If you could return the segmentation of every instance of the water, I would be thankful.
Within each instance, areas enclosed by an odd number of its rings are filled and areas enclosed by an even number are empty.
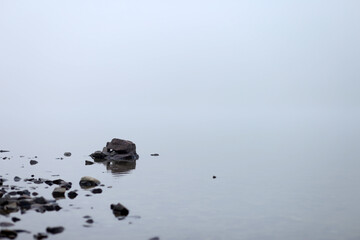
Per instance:
[[[157,236],[163,239],[281,239],[351,240],[360,238],[359,176],[360,138],[359,64],[360,60],[359,1],[245,1],[186,1],[110,1],[53,1],[49,0],[29,1],[0,1],[0,149],[12,151],[0,156],[12,156],[11,160],[0,160],[0,175],[8,180],[5,184],[15,184],[28,188],[34,185],[40,194],[52,200],[52,187],[12,181],[15,176],[25,178],[30,176],[71,181],[80,195],[73,200],[67,198],[57,201],[62,208],[59,212],[12,214],[22,219],[11,228],[31,230],[31,234],[20,234],[18,239],[32,239],[32,234],[45,231],[46,226],[64,225],[65,232],[50,237],[56,239],[149,239]],[[84,165],[90,153],[100,149],[114,137],[135,142],[140,159],[126,173],[99,163],[89,166]],[[104,184],[103,193],[87,197],[88,191],[79,188],[80,177],[88,175],[97,178]],[[109,205],[119,201],[131,211],[127,218],[119,221],[112,213]],[[84,227],[86,214],[95,219],[91,227]],[[56,160],[67,151],[72,153],[72,157]],[[36,156],[39,164],[32,166],[28,162]],[[9,217],[0,215],[0,221],[10,221]],[[151,153],[159,153],[159,157],[151,157]]]
[[[356,190],[360,185],[358,170],[360,166],[358,160],[359,152],[353,139],[358,139],[358,128],[351,118],[342,117],[332,118],[313,116],[307,119],[285,118],[276,118],[255,122],[244,119],[236,124],[228,120],[216,123],[209,128],[205,125],[168,127],[160,132],[131,139],[136,143],[140,159],[126,172],[108,168],[102,162],[85,167],[84,161],[89,159],[88,154],[102,147],[109,139],[98,139],[96,135],[91,139],[71,142],[74,146],[65,150],[72,151],[72,157],[56,160],[64,153],[45,148],[37,150],[38,164],[31,167],[26,157],[20,159],[21,151],[1,154],[14,157],[0,162],[3,176],[11,183],[15,175],[25,178],[33,174],[37,177],[53,179],[59,178],[73,182],[73,189],[79,189],[79,196],[73,200],[69,199],[57,200],[63,208],[60,212],[37,213],[29,210],[24,216],[18,213],[12,215],[23,219],[16,224],[16,228],[27,229],[34,233],[44,231],[46,226],[63,225],[66,231],[53,238],[117,239],[121,236],[131,239],[147,239],[158,236],[162,239],[305,239],[356,239],[359,235],[360,209],[357,204],[360,197]],[[81,177],[88,175],[97,178],[104,184],[103,193],[86,198],[87,191],[80,188],[78,184]],[[109,205],[118,201],[130,209],[130,216],[121,221],[114,217]],[[51,199],[52,186],[48,190],[39,185],[37,191],[44,196]],[[89,227],[84,227],[84,215],[89,215],[96,221]],[[22,234],[21,239],[32,239],[31,235]],[[49,146],[62,144],[55,139]],[[161,155],[155,158],[149,155],[155,152]],[[100,142],[96,148],[89,149],[96,142]],[[1,215],[2,222],[9,219]],[[21,186],[30,186],[20,181]]]

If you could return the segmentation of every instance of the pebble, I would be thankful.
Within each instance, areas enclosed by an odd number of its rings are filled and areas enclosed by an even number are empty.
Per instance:
[[[58,227],[47,227],[46,230],[47,232],[52,234],[56,234],[60,233],[64,231],[64,227],[60,226],[56,226]]]
[[[30,165],[35,165],[39,162],[35,160],[30,160]]]
[[[65,151],[64,156],[69,157],[71,156],[71,152],[66,152]]]
[[[96,188],[91,191],[91,192],[95,194],[98,194],[102,193],[102,189],[100,188]]]

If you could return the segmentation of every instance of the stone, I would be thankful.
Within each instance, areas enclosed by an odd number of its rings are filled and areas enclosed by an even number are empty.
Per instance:
[[[134,161],[138,159],[139,157],[137,153],[136,152],[136,145],[132,142],[128,140],[124,140],[116,138],[115,138],[110,141],[112,142],[107,142],[106,147],[104,147],[102,151],[97,151],[95,152],[90,155],[95,161],[104,160],[125,161]]]
[[[0,238],[5,238],[14,239],[18,236],[17,235],[16,231],[4,229],[0,231]]]
[[[14,180],[16,182],[18,182],[22,179],[20,177],[16,176],[15,175]]]
[[[56,234],[60,233],[64,231],[64,227],[60,226],[56,227],[47,227],[46,230],[47,232],[52,234]]]
[[[120,203],[116,203],[118,204],[111,204],[110,207],[112,209],[113,213],[116,217],[123,216],[127,216],[129,214],[129,210]]]
[[[80,187],[83,188],[91,188],[99,185],[100,183],[101,182],[97,179],[89,176],[85,176],[83,177],[82,177],[79,183]]]
[[[35,160],[30,160],[30,165],[35,165],[39,162]]]
[[[65,196],[66,188],[62,187],[57,187],[53,190],[52,195],[55,198],[65,198]]]
[[[65,151],[64,156],[69,157],[72,155],[71,152],[66,152]]]
[[[15,222],[17,222],[21,220],[21,219],[16,217],[12,217],[12,221]]]
[[[34,237],[33,235],[34,239],[41,240],[49,237],[48,236],[46,233],[37,233],[39,234],[35,234]]]
[[[98,194],[102,193],[102,189],[100,188],[96,188],[91,191],[91,192],[95,194]]]
[[[86,160],[85,163],[85,165],[93,165],[94,163],[94,162]]]
[[[154,153],[149,155],[153,156],[159,156],[159,154],[157,153]]]
[[[94,220],[93,219],[89,219],[85,221],[87,222],[86,223],[90,224],[94,223]]]
[[[68,194],[68,196],[71,200],[72,199],[76,198],[78,194],[74,191],[70,191]]]

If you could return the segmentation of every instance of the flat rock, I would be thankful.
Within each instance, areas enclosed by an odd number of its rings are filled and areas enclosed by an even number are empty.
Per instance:
[[[30,160],[30,165],[35,165],[39,162],[35,160]]]

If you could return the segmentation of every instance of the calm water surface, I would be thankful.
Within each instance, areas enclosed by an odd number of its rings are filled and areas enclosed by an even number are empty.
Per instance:
[[[103,147],[111,139],[100,135],[92,138],[76,139],[65,143],[63,138],[47,141],[34,140],[34,146],[43,145],[39,150],[26,145],[23,149],[14,145],[12,151],[0,156],[12,156],[11,160],[4,160],[0,162],[2,176],[8,180],[7,184],[13,184],[13,176],[28,177],[33,174],[37,177],[53,179],[60,178],[74,183],[72,189],[78,189],[79,196],[73,200],[69,199],[58,200],[62,211],[41,213],[30,211],[23,215],[16,213],[11,215],[22,219],[14,228],[27,229],[35,233],[44,231],[46,226],[62,225],[66,230],[61,234],[50,237],[54,239],[120,239],[147,239],[157,236],[161,239],[359,239],[360,209],[358,203],[360,199],[359,152],[354,141],[359,139],[358,128],[351,118],[315,116],[306,119],[274,118],[255,122],[250,119],[226,120],[195,126],[191,124],[164,126],[162,131],[156,132],[161,126],[154,125],[154,131],[135,131],[133,139],[140,157],[134,169],[111,168],[99,162],[86,167],[84,161],[89,159],[88,154]],[[89,191],[81,189],[78,184],[81,177],[88,175],[97,178],[104,184],[103,193],[86,197]],[[129,216],[122,220],[115,219],[109,204],[121,202],[130,210]],[[50,199],[53,186],[46,189],[44,184],[36,186],[39,194]],[[89,215],[96,221],[89,227],[84,227],[84,215]],[[65,151],[72,151],[72,157],[56,160]],[[36,155],[39,163],[31,167],[28,160]],[[32,239],[32,235],[21,234],[18,239]],[[17,185],[28,187],[33,186],[21,181]],[[0,216],[1,221],[10,221],[9,217]],[[161,155],[155,158],[149,155],[155,152]],[[124,137],[119,134],[112,137]]]

